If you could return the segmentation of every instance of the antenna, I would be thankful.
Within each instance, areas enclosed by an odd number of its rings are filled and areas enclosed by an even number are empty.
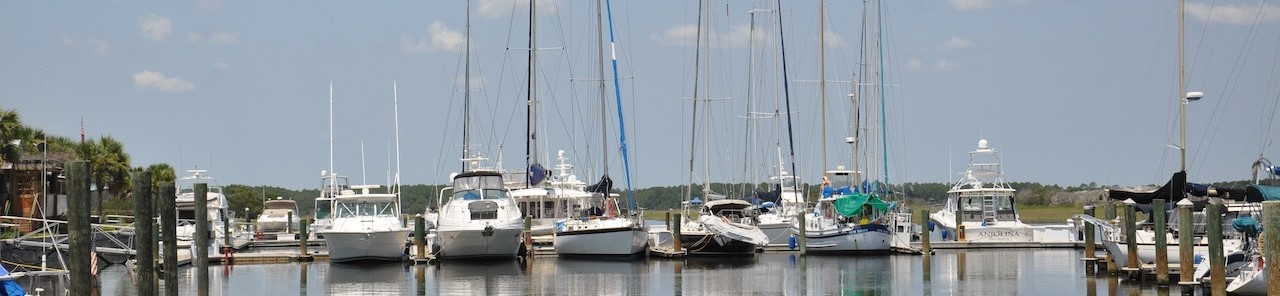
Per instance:
[[[396,163],[393,190],[396,195],[399,200],[400,184],[400,156],[399,139],[398,116],[398,93],[396,81],[393,80],[393,103],[395,139],[395,155]]]
[[[360,140],[361,154],[361,165],[362,179],[362,183],[366,185],[368,184],[367,179],[366,171],[365,158],[365,154],[364,143],[363,139]]]
[[[334,138],[333,137],[333,86],[332,79],[329,82],[329,137],[328,141],[329,147],[329,175],[330,183],[330,190],[336,190],[337,182],[336,177],[336,173],[334,172],[333,149]]]

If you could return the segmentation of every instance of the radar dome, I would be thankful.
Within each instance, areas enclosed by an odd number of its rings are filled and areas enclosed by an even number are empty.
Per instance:
[[[980,139],[978,143],[978,149],[989,149],[988,142],[988,141],[984,139]]]

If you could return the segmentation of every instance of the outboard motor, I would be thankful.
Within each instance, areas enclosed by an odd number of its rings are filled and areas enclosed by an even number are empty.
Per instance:
[[[468,208],[470,212],[470,216],[472,220],[491,219],[497,219],[498,215],[498,205],[495,201],[483,200],[481,201],[474,201],[468,204]]]

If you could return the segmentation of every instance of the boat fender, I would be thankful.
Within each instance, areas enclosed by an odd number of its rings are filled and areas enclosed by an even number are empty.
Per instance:
[[[796,249],[798,242],[797,244],[797,239],[796,235],[793,234],[789,236],[788,241],[788,247],[793,250]]]
[[[1193,263],[1195,264],[1199,264],[1201,263],[1203,259],[1203,255],[1201,254],[1195,254],[1193,258],[1194,258]]]
[[[935,222],[931,220],[928,223],[928,228],[930,231],[934,231],[935,229]],[[944,232],[946,231],[944,230],[943,230]]]

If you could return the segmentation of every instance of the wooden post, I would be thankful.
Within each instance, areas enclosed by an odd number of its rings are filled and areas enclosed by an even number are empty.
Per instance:
[[[797,221],[798,229],[799,233],[797,238],[799,246],[799,252],[802,257],[807,255],[807,232],[806,211],[800,211],[797,215]]]
[[[1117,216],[1117,211],[1115,203],[1111,201],[1104,202],[1104,215],[1103,219],[1109,221],[1115,219]]]
[[[1156,261],[1156,280],[1157,284],[1163,286],[1168,285],[1169,281],[1169,274],[1167,242],[1166,234],[1168,230],[1166,224],[1165,200],[1157,198],[1152,201],[1152,218],[1155,223],[1155,233],[1154,237]]]
[[[165,295],[174,296],[178,295],[178,283],[177,268],[178,264],[176,243],[177,239],[176,232],[177,227],[175,201],[176,197],[174,183],[170,182],[162,182],[157,184],[158,194],[156,198],[160,205],[158,210],[160,215],[162,238],[164,245],[162,254],[163,256],[164,283]]]
[[[1129,278],[1136,278],[1139,274],[1139,261],[1136,238],[1136,202],[1131,199],[1124,200],[1125,207],[1124,220],[1123,224],[1125,235],[1126,244],[1128,249],[1127,256],[1127,262],[1126,267],[1121,270],[1127,271]]]
[[[288,213],[287,211],[286,229],[286,233],[293,234],[292,223],[294,217],[294,213],[293,211],[289,211]]]
[[[224,255],[223,261],[230,259],[230,254],[234,252],[235,246],[233,238],[231,234],[229,217],[224,215],[221,219],[223,227],[222,231],[223,235],[222,251],[223,257]]]
[[[1206,222],[1209,247],[1208,255],[1210,264],[1210,284],[1212,295],[1226,295],[1225,268],[1225,260],[1223,248],[1222,227],[1222,221],[1223,205],[1217,204],[1209,204],[1206,209]]]
[[[1261,244],[1263,247],[1264,262],[1270,263],[1265,265],[1268,285],[1267,290],[1267,295],[1280,295],[1280,264],[1273,264],[1280,261],[1280,229],[1274,226],[1280,225],[1280,201],[1263,201],[1263,208],[1264,232]]]
[[[1190,200],[1184,198],[1177,203],[1178,227],[1180,270],[1180,274],[1179,285],[1192,286],[1199,284],[1199,279],[1194,278],[1193,272],[1185,272],[1194,270],[1193,247],[1194,249],[1192,208],[1193,204]]]
[[[425,251],[425,218],[420,214],[416,214],[415,224],[414,243],[416,250],[416,259],[421,260],[425,259],[426,252]]]
[[[194,241],[193,248],[193,265],[196,273],[197,289],[197,295],[204,296],[208,295],[209,291],[208,252],[210,227],[208,219],[207,200],[208,187],[206,183],[195,183],[194,188],[195,222],[195,230],[193,234]]]
[[[91,165],[83,161],[74,161],[66,164],[68,213],[68,223],[70,268],[68,268],[70,278],[69,295],[92,295],[92,273],[90,269],[92,254],[90,242],[93,235],[90,218],[90,176]]]
[[[309,229],[310,219],[300,219],[299,236],[301,238],[300,243],[300,258],[306,259],[311,257],[308,251],[308,243],[310,234]]]
[[[532,228],[532,215],[526,215],[524,218],[523,233],[524,231],[524,243],[526,250],[526,258],[533,258]]]
[[[681,252],[682,247],[681,242],[681,235],[680,237],[682,220],[681,213],[674,213],[673,216],[672,225],[674,226],[671,231],[673,238],[673,251],[677,253]]]
[[[672,229],[672,225],[671,221],[672,218],[671,213],[671,209],[667,209],[669,210],[665,213],[665,222],[668,230],[670,230]]]
[[[135,169],[132,173],[132,196],[134,203],[134,222],[135,234],[134,238],[137,254],[137,295],[156,295],[156,288],[154,278],[154,260],[151,240],[153,236],[153,228],[154,216],[152,212],[151,173]]]
[[[930,228],[929,230],[930,219],[928,215],[929,213],[927,209],[925,209],[920,211],[920,219],[922,250],[923,255],[928,256],[932,253],[930,242]],[[927,258],[924,260],[927,262]],[[927,268],[926,271],[927,274]]]
[[[963,222],[963,218],[964,212],[962,208],[958,203],[956,208],[957,210],[955,217],[955,228],[954,241],[960,242],[965,241],[965,231]],[[963,198],[956,200],[959,201],[963,199]]]
[[[1096,255],[1095,226],[1091,223],[1084,223],[1085,249],[1084,258],[1096,259]],[[1084,208],[1084,214],[1095,218],[1096,210],[1093,205],[1086,205]]]

